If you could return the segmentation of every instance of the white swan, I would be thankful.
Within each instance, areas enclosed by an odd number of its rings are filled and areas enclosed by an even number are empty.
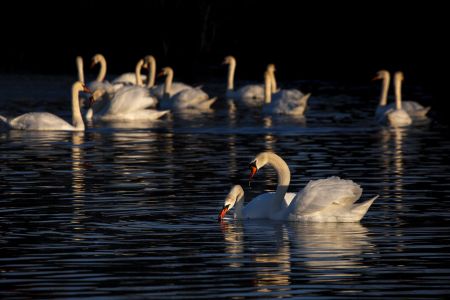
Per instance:
[[[105,105],[103,105],[95,112],[93,117],[95,120],[110,121],[140,121],[155,120],[168,113],[168,110],[158,111],[150,108],[156,107],[157,100],[152,96],[147,88],[142,86],[142,82],[140,72],[144,62],[143,58],[137,62],[135,73],[136,81],[138,85],[134,85],[125,86],[118,90]]]
[[[265,104],[263,108],[263,112],[270,114],[281,114],[288,115],[303,116],[306,109],[308,100],[311,94],[309,93],[305,95],[296,89],[284,89],[274,93],[272,92],[277,90],[276,85],[276,81],[273,73],[269,70],[265,72],[264,79],[265,77],[264,102]]]
[[[389,107],[385,109],[381,108],[380,111],[383,111],[377,117],[378,122],[389,125],[395,127],[401,127],[410,125],[412,122],[412,120],[407,112],[402,108],[401,89],[401,82],[403,78],[403,74],[401,72],[397,72],[394,77],[395,95],[395,107]]]
[[[389,85],[390,77],[390,73],[386,70],[379,70],[373,80],[382,80],[382,89],[380,97],[379,105],[376,111],[376,117],[378,118],[382,116],[388,109],[395,109],[396,103],[392,103],[387,106],[387,100]],[[402,108],[407,112],[410,117],[417,118],[424,118],[430,109],[430,107],[424,107],[418,103],[414,101],[402,101]],[[403,73],[398,71],[394,77],[394,84],[399,87],[404,78]],[[399,72],[401,75],[397,75]]]
[[[171,67],[166,67],[162,70],[161,74],[166,76],[164,87],[164,96],[162,101],[160,101],[160,107],[165,109],[169,108],[178,111],[191,111],[195,110],[200,111],[204,111],[209,110],[212,104],[216,101],[217,97],[213,98],[209,98],[208,94],[199,88],[190,87],[182,90],[177,93],[173,93],[172,89],[173,71]]]
[[[356,222],[360,221],[374,201],[378,196],[359,204],[354,204],[360,197],[362,193],[360,186],[350,180],[343,180],[338,177],[330,177],[326,179],[315,180],[308,183],[306,187],[297,194],[286,193],[290,180],[290,172],[288,167],[282,158],[271,152],[261,152],[250,164],[251,171],[250,180],[258,170],[267,164],[271,165],[276,171],[278,175],[278,185],[275,193],[264,194],[253,199],[247,206],[243,207],[244,195],[242,188],[238,186],[233,187],[224,202],[224,206],[219,215],[219,220],[223,219],[227,211],[235,206],[235,217],[242,219],[265,219],[299,221],[324,222]]]
[[[53,130],[76,131],[83,131],[85,128],[80,110],[79,99],[79,92],[86,92],[90,93],[90,90],[81,82],[77,81],[72,86],[72,124],[71,124],[57,116],[47,112],[35,112],[27,113],[10,120],[0,116],[0,120],[7,124],[10,129],[25,130]]]
[[[228,64],[228,73],[227,82],[226,97],[236,100],[243,105],[250,108],[261,107],[264,101],[264,85],[260,84],[256,84],[246,85],[242,87],[237,90],[234,90],[234,77],[236,66],[236,59],[232,56],[227,56],[222,64]]]

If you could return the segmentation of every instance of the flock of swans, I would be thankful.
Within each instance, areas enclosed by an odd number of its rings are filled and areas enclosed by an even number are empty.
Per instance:
[[[119,121],[149,121],[158,119],[170,112],[200,112],[209,111],[218,98],[212,98],[200,87],[195,87],[179,82],[173,82],[174,72],[170,67],[163,68],[160,75],[165,77],[163,85],[155,85],[156,69],[156,59],[152,56],[147,56],[137,62],[134,73],[124,73],[110,82],[105,80],[107,69],[106,59],[100,53],[92,57],[92,66],[100,65],[98,76],[93,82],[85,83],[82,57],[77,57],[78,81],[72,85],[72,124],[52,114],[45,112],[32,112],[10,119],[0,116],[0,122],[3,128],[23,130],[53,130],[84,131],[85,127],[81,111],[79,93],[83,92],[91,94],[89,106],[84,115],[86,120]],[[273,152],[262,152],[250,163],[251,179],[260,168],[270,164],[278,173],[278,184],[276,192],[263,194],[255,198],[244,207],[244,189],[239,185],[234,186],[226,197],[224,205],[219,215],[219,221],[223,219],[228,210],[234,209],[234,217],[238,219],[262,219],[321,222],[357,222],[361,220],[378,195],[361,203],[355,204],[362,194],[362,190],[359,185],[350,180],[345,180],[335,177],[311,181],[298,193],[287,193],[290,180],[290,171],[284,160]],[[275,75],[275,65],[269,64],[264,74],[264,83],[247,85],[234,89],[234,76],[236,68],[236,59],[228,55],[223,62],[228,65],[227,87],[225,96],[232,99],[240,106],[251,109],[261,109],[263,113],[304,116],[310,94],[305,94],[296,89],[278,89]],[[412,123],[413,119],[425,117],[430,108],[411,101],[402,101],[401,94],[402,72],[396,72],[394,76],[395,96],[395,103],[387,104],[390,75],[388,71],[382,69],[373,80],[382,80],[382,89],[379,103],[375,115],[378,122],[395,127],[407,126]],[[148,69],[148,75],[141,75],[142,69]]]
[[[200,87],[195,87],[179,82],[173,82],[174,72],[172,68],[166,66],[159,75],[166,77],[163,84],[155,85],[156,69],[156,59],[150,55],[138,61],[134,73],[124,73],[110,82],[105,80],[107,72],[107,65],[105,57],[97,53],[92,59],[92,66],[100,65],[98,76],[93,82],[85,83],[84,78],[83,61],[81,57],[76,58],[79,80],[72,85],[72,125],[51,113],[32,112],[10,119],[0,116],[0,122],[1,128],[24,130],[62,130],[81,131],[85,130],[80,105],[79,92],[87,92],[92,94],[89,102],[89,106],[84,115],[86,120],[115,121],[152,121],[162,117],[170,112],[208,112],[216,101],[217,97],[212,98]],[[239,106],[252,109],[257,108],[266,114],[277,114],[299,116],[304,116],[310,94],[305,94],[297,89],[278,89],[275,75],[275,68],[274,64],[269,64],[264,74],[264,84],[255,84],[242,86],[238,89],[234,89],[234,76],[236,68],[236,59],[232,56],[227,56],[223,63],[228,65],[227,89],[225,95],[229,99],[233,99]],[[430,109],[412,101],[401,101],[401,83],[403,79],[403,72],[396,72],[394,76],[395,94],[395,103],[387,105],[387,98],[390,78],[389,71],[381,70],[374,79],[383,79],[382,90],[379,105],[376,110],[376,119],[381,123],[396,127],[411,125],[412,119],[424,117]],[[148,70],[148,76],[141,74],[142,68]]]

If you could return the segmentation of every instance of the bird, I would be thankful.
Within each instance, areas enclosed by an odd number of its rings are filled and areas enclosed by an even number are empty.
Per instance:
[[[219,221],[223,220],[226,214],[230,209],[235,208],[234,218],[239,219],[262,219],[315,222],[357,222],[361,220],[372,204],[378,197],[378,195],[362,203],[354,204],[362,196],[362,188],[351,180],[344,180],[334,176],[325,179],[313,180],[297,193],[287,193],[290,180],[290,173],[288,165],[280,156],[272,152],[260,152],[250,164],[250,181],[258,170],[266,165],[270,165],[276,170],[278,177],[278,184],[275,192],[263,194],[254,198],[244,207],[244,191],[240,185],[234,185],[226,197],[223,207],[218,216]]]

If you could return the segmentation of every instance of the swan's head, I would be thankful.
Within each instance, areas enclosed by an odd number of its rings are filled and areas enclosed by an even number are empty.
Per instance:
[[[266,165],[267,164],[269,159],[268,157],[270,152],[260,152],[256,157],[249,165],[250,171],[249,182],[249,186],[252,179],[259,169]]]
[[[226,56],[223,62],[223,64],[232,64],[234,63],[235,65],[236,61],[235,58],[232,56]]]
[[[399,71],[397,71],[394,76],[396,82],[397,81],[402,81],[404,80],[404,76],[403,72]]]
[[[234,185],[226,197],[224,203],[224,205],[218,216],[218,221],[220,221],[225,217],[226,213],[234,207],[236,203],[242,200],[244,196],[244,192],[243,188],[239,185]]]
[[[91,60],[91,68],[95,66],[95,65],[99,63],[103,60],[104,60],[104,58],[102,54],[97,54],[93,56]]]
[[[275,65],[273,64],[269,64],[267,67],[267,71],[268,71],[272,73],[276,71]]]
[[[144,63],[143,67],[145,68],[149,68],[151,64],[155,64],[156,62],[155,58],[151,55],[148,55],[144,57]]]
[[[385,78],[389,78],[389,76],[390,76],[388,71],[386,70],[381,70],[377,72],[375,77],[371,80],[380,80]]]
[[[170,67],[164,67],[160,73],[159,72],[158,77],[166,75],[164,76],[166,76],[173,73],[173,69]]]
[[[88,107],[92,107],[92,105],[100,99],[106,92],[104,89],[98,89],[92,92],[90,97],[89,98],[89,102]]]

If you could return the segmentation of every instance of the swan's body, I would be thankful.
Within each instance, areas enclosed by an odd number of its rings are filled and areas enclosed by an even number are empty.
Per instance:
[[[307,102],[311,94],[304,95],[303,93],[296,89],[280,90],[274,93],[273,92],[277,90],[275,81],[274,74],[269,71],[265,71],[265,104],[263,110],[265,113],[274,114],[280,114],[302,116],[307,108]]]
[[[264,219],[298,221],[325,222],[357,222],[361,220],[373,202],[378,196],[359,204],[355,204],[362,194],[362,190],[357,184],[350,180],[343,180],[338,177],[328,177],[330,178],[311,181],[298,194],[286,193],[290,180],[290,172],[288,166],[280,156],[270,152],[261,152],[250,165],[252,171],[251,176],[255,174],[257,170],[267,164],[273,166],[277,172],[278,176],[278,185],[275,193],[267,193],[253,199],[245,208],[243,207],[244,193],[240,186],[234,186],[228,195],[225,200],[224,206],[218,218],[222,219],[227,211],[236,206],[235,217],[239,219]]]
[[[412,120],[407,112],[402,108],[401,89],[401,82],[403,79],[403,73],[397,72],[394,77],[395,95],[395,107],[391,107],[383,104],[385,104],[387,100],[387,90],[388,84],[385,83],[386,79],[383,79],[383,89],[379,107],[376,112],[377,119],[380,123],[387,124],[394,127],[401,127],[410,125],[412,122]]]
[[[376,111],[376,118],[383,118],[383,115],[389,110],[395,109],[397,104],[395,103],[387,104],[388,93],[390,78],[390,73],[386,70],[380,70],[374,78],[374,80],[382,79],[382,88],[380,97],[379,104]],[[425,117],[431,107],[424,107],[420,104],[414,101],[402,101],[401,106],[404,111],[411,117],[416,118],[421,118]],[[394,82],[400,89],[402,79],[396,79],[400,81]]]
[[[79,101],[79,92],[83,91],[88,93],[89,91],[82,82],[76,81],[72,87],[72,124],[71,124],[57,116],[47,112],[35,112],[27,113],[10,120],[6,120],[5,118],[0,116],[0,120],[7,124],[10,129],[25,130],[45,130],[49,131],[52,130],[75,131],[83,131],[85,128],[80,110]]]
[[[228,64],[228,75],[227,82],[226,97],[229,98],[234,99],[246,107],[252,108],[257,107],[261,107],[264,102],[264,85],[260,84],[256,84],[246,85],[234,91],[234,77],[236,66],[236,59],[232,56],[227,56],[224,61],[224,64]]]
[[[166,77],[164,85],[164,95],[163,99],[160,103],[160,107],[164,109],[172,109],[176,111],[186,111],[190,110],[205,111],[210,109],[211,105],[215,102],[217,98],[209,98],[208,94],[199,88],[190,87],[182,90],[176,94],[171,93],[173,76],[173,70],[169,67],[163,68],[163,73]]]

